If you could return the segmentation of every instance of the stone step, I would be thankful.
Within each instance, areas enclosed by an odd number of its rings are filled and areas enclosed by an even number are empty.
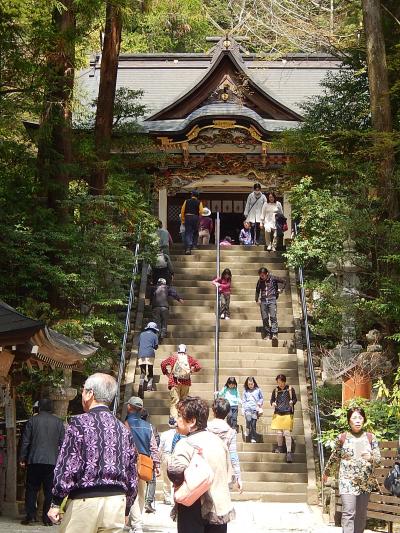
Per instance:
[[[260,315],[244,320],[244,317],[236,315],[231,312],[230,320],[220,320],[220,331],[230,330],[234,330],[238,328],[243,332],[243,327],[253,330],[258,327],[261,327],[261,319]],[[210,327],[213,331],[215,327],[215,317],[210,318],[197,321],[197,315],[196,318],[196,330],[201,331],[210,330]],[[171,316],[168,321],[168,330],[172,325],[185,327],[187,326],[193,328],[193,325],[188,326],[188,319],[181,317]],[[280,316],[278,315],[279,322],[278,323],[280,327],[293,326],[293,317],[287,315],[283,312]],[[208,329],[201,329],[206,328]]]
[[[198,327],[173,325],[168,326],[168,334],[167,338],[170,343],[178,345],[182,343],[187,344],[184,339],[193,341],[198,338],[202,339],[205,335],[210,336],[214,336],[214,329],[207,329],[199,330]],[[219,332],[220,340],[230,339],[233,340],[242,340],[244,335],[246,338],[246,343],[252,344],[253,340],[263,340],[266,345],[272,346],[272,341],[269,339],[262,339],[261,331],[257,331],[256,328],[248,328],[244,327],[237,331],[223,330]],[[280,341],[292,341],[295,328],[287,326],[280,326],[279,334],[278,335]],[[285,327],[285,331],[281,330]],[[280,346],[285,345],[281,343]]]
[[[240,461],[246,463],[259,463],[266,464],[270,462],[274,462],[276,464],[287,464],[285,454],[277,454],[273,452],[255,452],[241,452],[240,457]],[[296,451],[293,455],[293,464],[305,464],[306,457],[304,453],[300,453]],[[256,446],[256,444],[253,445]]]
[[[307,495],[305,492],[293,493],[289,493],[282,491],[278,492],[278,491],[269,492],[265,491],[258,492],[254,491],[249,491],[246,486],[246,491],[241,494],[238,492],[231,492],[231,499],[234,501],[255,501],[268,502],[291,503],[302,503],[307,501]]]
[[[260,472],[248,471],[242,470],[241,476],[244,483],[244,490],[246,490],[247,484],[256,482],[269,483],[276,483],[291,484],[295,483],[304,484],[307,482],[307,474],[303,473],[271,472]],[[295,492],[301,492],[300,490]]]
[[[236,368],[240,369],[250,367],[248,368],[267,369],[265,370],[269,375],[271,372],[275,375],[278,370],[281,374],[284,371],[295,370],[297,375],[297,362],[288,360],[283,360],[279,358],[271,360],[264,354],[260,355],[258,359],[254,358],[248,359],[241,359],[238,357],[233,357],[238,354],[232,354],[233,358],[229,354],[223,355],[220,354],[220,370],[226,373],[225,370],[232,372],[231,368]],[[212,355],[206,356],[200,351],[196,350],[195,355],[199,360],[203,368],[214,368],[214,358]],[[171,354],[168,352],[164,354],[158,350],[155,362],[156,369],[163,356],[167,357]]]
[[[173,265],[174,275],[174,285],[177,280],[186,279],[193,279],[193,281],[198,281],[210,283],[216,277],[216,271],[215,264],[211,265],[205,265],[201,262],[192,266],[185,266],[179,262]],[[255,287],[259,278],[258,272],[258,268],[253,266],[250,270],[249,265],[243,267],[243,263],[239,263],[241,264],[228,267],[231,271],[232,275],[232,287],[236,286],[238,278],[243,276],[245,279],[240,279],[240,283],[250,284]],[[287,279],[287,270],[284,265],[277,265],[273,270],[273,275]],[[220,272],[221,274],[225,268],[220,268]]]
[[[225,333],[220,336],[220,346],[230,347],[232,344],[243,347],[251,348],[251,346],[258,347],[270,347],[274,349],[276,348],[272,346],[272,341],[268,339],[262,339],[260,334],[250,339],[247,338],[227,336]],[[193,340],[199,338],[199,345],[204,343],[205,339],[203,333],[196,335],[193,332],[191,336],[187,336],[183,335],[175,336],[168,334],[167,338],[163,339],[162,344],[164,346],[170,346],[173,352],[180,343],[186,344],[187,346],[192,345],[196,346]],[[278,347],[282,347],[287,350],[293,348],[293,333],[284,333],[280,332],[279,335]],[[209,336],[208,340],[214,344],[214,337]]]
[[[306,464],[302,463],[278,463],[272,462],[268,463],[252,462],[245,462],[241,460],[240,463],[240,467],[242,472],[274,472],[279,473],[283,472],[288,473],[300,473],[307,474],[307,469]]]
[[[242,490],[252,492],[270,492],[295,493],[299,494],[302,493],[306,493],[307,487],[306,483],[297,482],[283,483],[272,481],[271,482],[265,481],[246,481]]]

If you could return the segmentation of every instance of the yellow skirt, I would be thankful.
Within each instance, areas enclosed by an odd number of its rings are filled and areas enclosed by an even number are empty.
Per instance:
[[[293,424],[294,420],[293,414],[287,414],[283,415],[277,414],[273,414],[272,418],[271,427],[272,430],[286,430],[293,431]]]

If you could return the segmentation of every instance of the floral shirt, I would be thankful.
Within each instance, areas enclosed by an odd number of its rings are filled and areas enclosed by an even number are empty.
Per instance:
[[[132,437],[129,430],[114,416],[106,406],[98,406],[84,414],[72,417],[66,431],[64,440],[54,472],[53,495],[53,502],[59,505],[66,496],[73,496],[74,491],[91,490],[101,488],[106,491],[108,487],[112,495],[115,488],[126,494],[126,507],[127,513],[136,498],[138,481],[137,472],[137,451]]]
[[[339,494],[347,494],[358,495],[376,490],[377,486],[377,482],[373,472],[375,466],[379,465],[381,461],[381,456],[378,441],[372,433],[369,440],[368,435],[365,431],[359,437],[347,431],[343,445],[341,441],[340,436],[336,439],[334,448],[330,458],[325,468],[325,474],[328,475],[339,463],[339,474],[338,478],[339,490]],[[371,453],[371,459],[367,460],[361,457],[359,452],[360,446],[367,452]]]

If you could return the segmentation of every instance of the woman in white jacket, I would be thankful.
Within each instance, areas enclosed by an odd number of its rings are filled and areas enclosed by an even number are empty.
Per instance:
[[[267,196],[267,202],[263,204],[262,212],[261,217],[261,227],[264,227],[265,233],[265,241],[267,245],[267,251],[276,251],[277,238],[276,223],[276,216],[278,213],[283,214],[282,204],[277,200],[275,193],[271,192]]]
[[[249,222],[251,225],[252,239],[254,244],[259,244],[260,225],[263,206],[266,204],[267,200],[265,196],[261,191],[261,186],[259,183],[255,183],[253,188],[254,190],[248,196],[244,212],[244,216],[246,217],[246,222]]]

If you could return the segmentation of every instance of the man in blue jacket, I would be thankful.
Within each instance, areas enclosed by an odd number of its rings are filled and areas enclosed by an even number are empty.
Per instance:
[[[131,397],[127,403],[127,407],[128,415],[125,424],[130,430],[133,438],[135,442],[138,453],[145,455],[153,460],[153,466],[156,476],[160,476],[160,461],[157,443],[155,437],[151,424],[141,418],[141,414],[143,407],[143,400],[138,397]],[[129,518],[131,528],[129,533],[143,533],[143,513],[145,501],[146,481],[139,478],[138,487],[138,492],[137,497],[130,511]]]

